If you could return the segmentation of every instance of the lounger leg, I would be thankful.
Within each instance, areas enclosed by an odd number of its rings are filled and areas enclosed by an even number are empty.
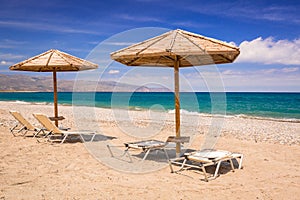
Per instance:
[[[51,130],[46,134],[45,134],[44,138],[45,138],[52,134],[53,130]]]
[[[90,142],[94,142],[93,141],[96,135],[96,133],[94,133],[90,141]]]
[[[240,160],[239,164],[238,169],[241,169],[242,168],[243,156],[244,158],[243,154],[241,154],[240,159]]]
[[[172,160],[170,158],[169,161],[169,166],[172,174],[173,173],[179,171],[180,171],[184,168],[185,164],[187,161],[187,159],[184,159],[183,163],[181,165],[180,169],[176,171],[173,170],[172,164]],[[179,164],[179,162],[177,162],[178,158],[175,162],[174,160],[174,163]],[[183,160],[181,157],[180,160]]]
[[[152,149],[148,149],[145,154],[145,155],[142,160],[143,161],[146,159],[149,154],[151,150]],[[163,149],[164,152],[166,156],[167,160],[169,160],[169,157],[166,151],[166,149]],[[159,151],[157,150],[156,150],[157,152]]]
[[[229,160],[231,167],[232,171],[234,172],[235,171],[232,159]]]
[[[36,132],[33,136],[34,139],[41,131],[42,130],[40,130]]]
[[[208,178],[205,168],[205,166],[202,166],[201,168],[204,174],[205,180],[207,182],[208,182]]]
[[[166,156],[167,160],[169,160],[169,157],[167,152],[165,148],[163,149]]]
[[[80,136],[80,138],[83,144],[85,141],[82,135],[83,134],[79,134]]]
[[[124,151],[124,152],[120,157],[126,156],[124,155],[127,154],[130,160],[130,162],[133,162],[131,157],[128,151],[129,151],[129,150],[128,146]],[[107,147],[110,153],[111,157],[115,157],[109,145],[107,145]]]
[[[232,159],[236,159],[236,160],[238,164],[238,169],[241,169],[242,167],[242,166],[244,155],[240,153],[233,153],[233,155]]]
[[[24,125],[20,130],[19,129],[17,133],[19,133],[23,131],[26,127]]]
[[[148,149],[145,154],[145,155],[142,160],[143,161],[144,161],[150,152],[151,149]]]
[[[16,125],[12,128],[11,127],[10,132],[14,135],[12,136],[17,136],[14,134],[14,130],[17,128],[18,124]]]
[[[152,149],[148,149],[145,154],[145,155],[142,160],[143,161],[146,159],[149,154],[151,150]],[[169,159],[169,157],[167,153],[166,149],[163,149],[164,152],[167,159],[168,161]],[[157,154],[159,150],[160,150],[162,149],[158,149],[156,150],[156,154]]]
[[[109,145],[107,145],[107,147],[110,153],[111,157],[114,157],[113,153]]]
[[[172,165],[171,160],[168,160],[169,168],[170,166],[171,173],[175,173],[174,172]]]
[[[217,176],[219,171],[219,169],[221,165],[222,161],[219,161],[216,168],[213,178],[214,180]]]
[[[25,137],[26,133],[27,135],[28,130],[26,128],[25,131],[22,136]]]
[[[133,162],[132,158],[129,152],[129,148],[127,147],[125,150],[123,155],[127,154],[129,158],[131,163]]]
[[[62,138],[61,144],[64,143],[64,142],[69,134],[66,134],[63,139]]]
[[[40,135],[38,134],[42,132],[45,133],[43,129],[41,129],[35,133],[33,137],[34,138],[38,135]]]
[[[52,134],[52,131],[50,131],[46,134],[45,135],[43,138],[48,138],[48,142],[50,142],[50,140],[48,136]],[[40,144],[40,141],[37,137],[37,140]],[[42,130],[43,133],[46,133],[44,132],[46,131]]]

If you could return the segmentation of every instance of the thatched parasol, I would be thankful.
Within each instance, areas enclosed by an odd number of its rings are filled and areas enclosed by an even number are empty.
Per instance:
[[[54,101],[54,117],[52,118],[55,122],[56,126],[58,126],[58,121],[64,117],[58,117],[57,94],[57,79],[56,72],[61,72],[78,71],[94,69],[98,68],[97,64],[81,59],[55,49],[51,49],[41,54],[16,64],[9,67],[10,70],[28,71],[39,72],[53,72],[53,79]]]
[[[200,35],[177,29],[133,45],[115,52],[111,53],[111,58],[123,64],[130,66],[165,66],[174,68],[175,96],[175,110],[176,132],[176,138],[180,138],[180,111],[179,88],[179,68],[184,67],[206,65],[215,64],[230,63],[234,61],[240,53],[239,48],[227,43]],[[178,156],[180,152],[180,144],[178,142],[175,149]]]

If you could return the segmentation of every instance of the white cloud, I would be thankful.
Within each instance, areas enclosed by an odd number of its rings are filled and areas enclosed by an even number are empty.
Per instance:
[[[298,67],[283,67],[285,68],[280,68],[276,69],[278,68],[264,69],[259,71],[260,73],[264,74],[268,75],[266,74],[282,73],[280,74],[289,73],[298,72],[300,68]],[[250,73],[249,71],[248,73]]]
[[[272,74],[279,71],[278,69],[273,68],[271,69],[265,69],[258,71],[262,74],[267,74],[265,75]]]
[[[275,68],[255,69],[251,70],[251,69],[243,71],[242,69],[235,69],[225,70],[221,72],[223,81],[224,81],[224,85],[227,91],[289,91],[300,92],[300,86],[299,84],[300,80],[300,67],[283,67],[279,68]]]
[[[8,71],[8,66],[12,65],[15,63],[5,60],[1,60],[0,62],[0,66],[3,67],[7,68]]]
[[[0,20],[0,26],[7,27],[12,27],[19,28],[23,29],[23,28],[32,30],[37,30],[48,31],[66,33],[72,33],[87,34],[100,35],[101,33],[84,29],[79,29],[65,26],[65,25],[50,24],[41,22],[30,22],[12,21],[8,21]]]
[[[245,77],[249,75],[271,75],[269,76],[278,74],[285,75],[296,73],[296,74],[300,72],[300,67],[285,67],[281,68],[268,68],[256,70],[243,70],[245,71],[229,69],[227,70],[221,71],[221,75],[224,76],[236,76]]]
[[[5,59],[10,60],[21,59],[25,57],[22,55],[17,55],[9,53],[7,54],[0,54],[0,59]]]
[[[276,41],[271,37],[264,39],[260,37],[251,41],[244,41],[239,45],[241,53],[238,58],[236,62],[249,62],[269,64],[274,64],[295,65],[300,65],[300,38],[292,41],[286,40],[280,40]]]
[[[225,17],[236,18],[242,18],[258,20],[264,20],[274,22],[283,22],[299,24],[298,14],[299,6],[295,4],[293,5],[289,5],[285,3],[274,3],[273,5],[269,5],[263,6],[258,3],[254,4],[250,1],[241,1],[238,3],[235,1],[226,1],[215,3],[213,3],[206,1],[206,3],[201,2],[202,6],[197,6],[193,5],[189,6],[185,6],[185,8],[191,11],[208,15],[212,15]]]
[[[7,53],[1,54],[0,52],[0,66],[4,66],[7,67],[16,63],[25,58],[25,56],[16,54]]]
[[[295,72],[299,71],[299,67],[286,67],[281,70],[281,71],[287,73]]]
[[[121,72],[118,70],[109,70],[108,74],[119,74]]]
[[[242,72],[231,70],[226,70],[221,73],[223,75],[240,75],[241,73]]]
[[[129,46],[135,44],[134,42],[106,42],[105,45],[109,45],[120,46]]]
[[[21,45],[23,45],[27,43],[26,41],[19,41],[7,39],[2,39],[0,42],[0,48],[11,49],[15,48]]]
[[[163,20],[159,18],[152,17],[142,16],[133,16],[126,14],[118,14],[117,17],[123,19],[123,20],[127,20],[139,22],[163,22]]]

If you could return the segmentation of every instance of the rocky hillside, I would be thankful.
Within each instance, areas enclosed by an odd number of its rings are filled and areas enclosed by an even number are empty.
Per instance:
[[[8,75],[0,74],[0,91],[38,91],[49,92],[53,91],[53,81],[51,76],[37,76],[15,75]],[[104,81],[96,83],[91,81],[76,81],[76,91],[80,92],[87,91],[85,92],[92,91],[104,92],[115,91],[124,92],[128,91],[132,91],[138,88],[136,91],[143,92],[166,92],[170,90],[164,88],[160,88],[138,87],[133,85],[125,84],[117,84],[117,82],[109,81]],[[58,91],[62,92],[73,91],[74,84],[74,80],[62,80],[58,79]],[[96,85],[96,90],[94,89]]]

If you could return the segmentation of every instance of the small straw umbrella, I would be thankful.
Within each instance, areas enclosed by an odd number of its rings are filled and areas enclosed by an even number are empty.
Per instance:
[[[50,118],[55,121],[55,125],[58,126],[58,120],[64,119],[62,116],[58,117],[57,94],[57,72],[81,71],[84,70],[97,69],[98,65],[88,61],[75,57],[64,52],[58,50],[52,49],[43,53],[16,64],[9,67],[10,70],[26,71],[41,72],[53,72],[53,82],[54,104],[54,117]]]
[[[176,138],[180,139],[180,114],[179,79],[179,68],[183,67],[196,66],[215,64],[230,63],[234,61],[240,53],[239,48],[227,43],[200,35],[178,29],[167,32],[163,34],[136,44],[134,44],[128,47],[111,53],[111,58],[119,62],[128,66],[140,66],[173,67],[174,69],[175,115],[175,123]],[[176,146],[176,151],[177,157],[180,153],[180,145],[177,141]]]

